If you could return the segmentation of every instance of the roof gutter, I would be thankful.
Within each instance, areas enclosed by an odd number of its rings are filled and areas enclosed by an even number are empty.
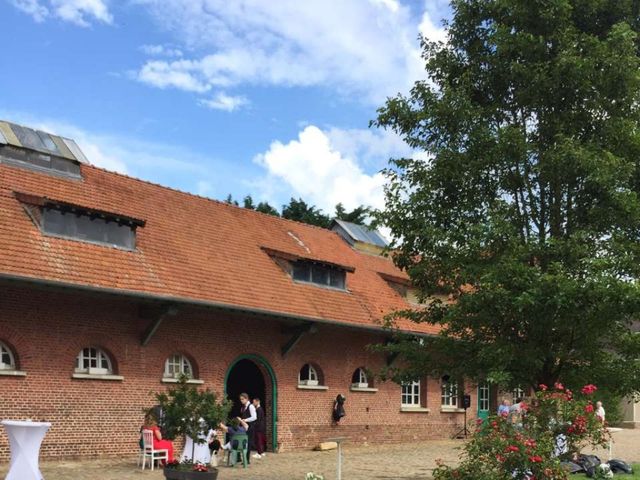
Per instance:
[[[119,289],[51,280],[34,277],[23,276],[5,273],[0,273],[0,281],[32,284],[47,287],[51,287],[127,297],[155,301],[196,306],[264,316],[282,319],[318,323],[379,333],[390,333],[385,327],[364,326],[346,323],[324,318],[292,314],[265,309],[197,299],[186,297],[180,297],[130,290]],[[431,336],[428,334],[413,332],[405,332],[421,336]]]

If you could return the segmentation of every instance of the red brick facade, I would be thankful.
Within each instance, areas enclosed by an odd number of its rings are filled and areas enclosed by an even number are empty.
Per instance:
[[[141,313],[140,301],[127,297],[58,289],[42,289],[17,283],[0,285],[0,340],[13,349],[19,370],[26,372],[26,377],[0,376],[0,418],[46,420],[53,423],[40,451],[45,458],[104,455],[133,455],[137,453],[138,430],[143,418],[143,409],[153,405],[151,393],[166,387],[161,381],[166,357],[175,352],[185,353],[194,361],[198,377],[204,381],[204,386],[222,394],[227,370],[240,355],[255,354],[271,366],[277,382],[277,444],[279,449],[308,448],[331,436],[345,436],[358,443],[396,442],[449,436],[462,426],[463,414],[440,412],[440,380],[428,380],[425,405],[431,412],[401,412],[400,386],[391,382],[374,384],[378,392],[350,392],[351,375],[359,366],[375,370],[384,364],[384,358],[367,350],[366,345],[382,341],[381,335],[358,329],[320,324],[317,332],[306,336],[283,358],[280,348],[291,337],[277,320],[188,307],[180,308],[176,315],[166,319],[146,346],[141,346],[141,336],[151,321]],[[125,377],[120,381],[72,379],[77,353],[86,346],[97,346],[109,353],[116,373]],[[320,367],[327,390],[302,390],[297,388],[298,371],[308,361]],[[346,396],[346,416],[338,427],[331,423],[332,400],[340,393]],[[9,457],[6,436],[0,435],[0,460]],[[469,411],[469,419],[475,418],[476,394],[472,389],[472,407]],[[272,415],[269,397],[265,403],[270,424]]]

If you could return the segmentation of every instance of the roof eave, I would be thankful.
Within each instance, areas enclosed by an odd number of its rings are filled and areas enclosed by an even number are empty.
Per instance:
[[[246,313],[270,317],[275,319],[290,320],[323,324],[346,328],[369,331],[373,333],[388,334],[393,333],[383,326],[353,324],[325,318],[300,315],[259,308],[198,299],[187,297],[179,297],[154,293],[105,287],[32,277],[0,272],[0,281],[39,285],[46,287],[51,287],[135,298],[142,300],[160,301],[175,304],[182,304],[230,311],[240,313]],[[411,335],[428,337],[430,334],[411,331],[407,330],[402,332]]]

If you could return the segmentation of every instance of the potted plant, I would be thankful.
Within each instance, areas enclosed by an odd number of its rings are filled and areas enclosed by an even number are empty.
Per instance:
[[[162,420],[162,426],[167,438],[175,438],[179,436],[189,436],[193,441],[191,460],[194,459],[195,443],[201,444],[205,442],[203,438],[210,429],[214,429],[228,417],[231,406],[229,400],[219,401],[215,393],[208,389],[199,391],[196,386],[188,384],[188,377],[182,375],[175,386],[170,388],[165,392],[156,393],[155,398],[163,413]],[[165,478],[175,480],[216,480],[218,473],[217,469],[197,462],[188,461],[178,462],[171,460],[164,468]]]

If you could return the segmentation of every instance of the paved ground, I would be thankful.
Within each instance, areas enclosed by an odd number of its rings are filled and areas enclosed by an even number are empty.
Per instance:
[[[405,480],[428,479],[438,457],[451,464],[456,463],[459,453],[460,441],[435,441],[406,445],[393,445],[381,447],[345,447],[343,476],[344,480]],[[267,455],[263,460],[254,460],[249,469],[220,467],[219,480],[249,479],[254,480],[303,480],[306,473],[311,471],[324,474],[326,480],[335,480],[336,452],[309,452],[305,451]],[[135,461],[94,460],[78,462],[44,462],[41,467],[45,480],[162,480],[162,472],[140,471],[135,465]],[[615,433],[614,456],[630,462],[640,462],[640,429]],[[0,464],[0,478],[4,478],[7,470],[7,464]],[[598,451],[601,458],[607,459],[607,451]]]

